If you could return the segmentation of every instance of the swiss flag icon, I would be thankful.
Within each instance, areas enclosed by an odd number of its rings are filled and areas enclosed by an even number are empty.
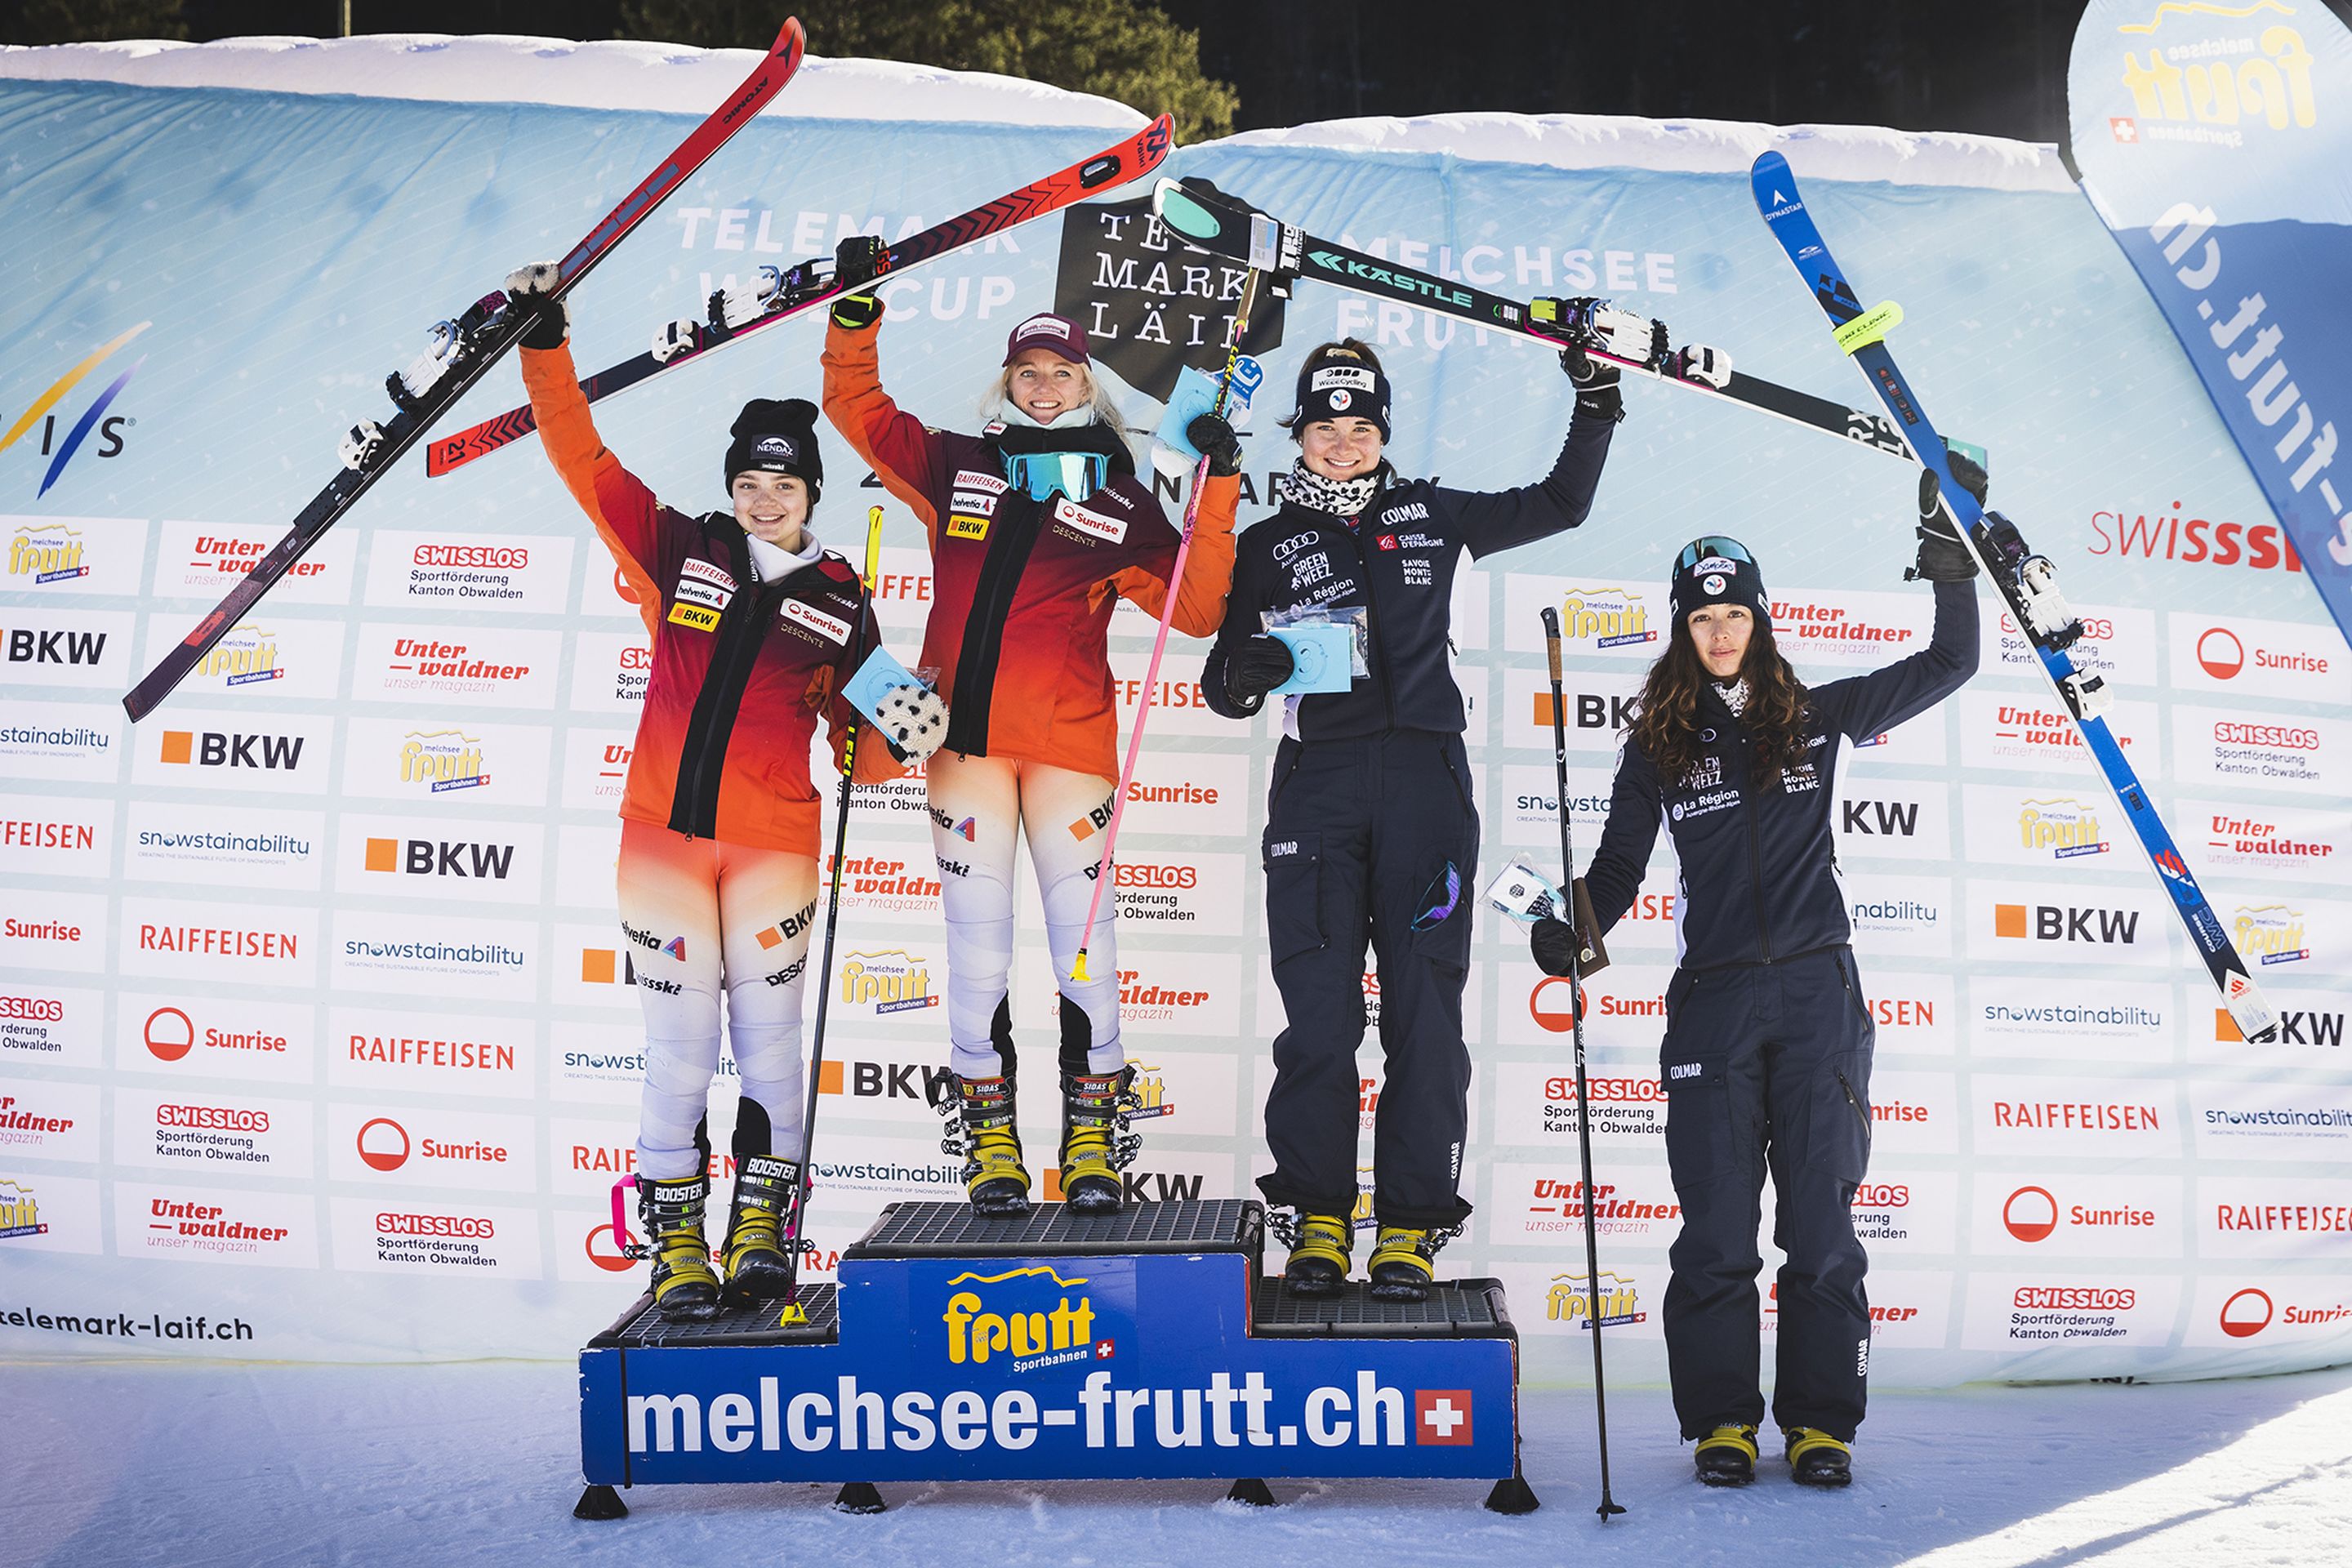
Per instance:
[[[1415,1424],[1416,1445],[1470,1446],[1473,1440],[1472,1394],[1466,1389],[1416,1390],[1414,1396]]]
[[[1107,1338],[1096,1342],[1093,1352],[1094,1359],[1100,1361],[1115,1358],[1116,1352],[1115,1340]]]

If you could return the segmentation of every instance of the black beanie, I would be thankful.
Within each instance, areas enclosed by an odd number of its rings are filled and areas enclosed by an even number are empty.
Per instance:
[[[1681,626],[1691,612],[1712,604],[1731,604],[1752,609],[1759,625],[1769,626],[1769,605],[1758,564],[1744,545],[1726,536],[1706,536],[1691,542],[1679,553],[1670,584],[1670,605],[1675,625]]]
[[[726,455],[725,486],[730,492],[734,478],[744,471],[758,470],[800,477],[808,485],[812,512],[821,492],[823,468],[814,428],[818,410],[805,399],[754,399],[745,405],[730,427],[730,443]]]
[[[1295,412],[1286,423],[1294,431],[1312,423],[1349,416],[1366,418],[1377,427],[1384,443],[1391,439],[1391,386],[1387,376],[1353,349],[1334,345],[1311,352],[1297,380]]]

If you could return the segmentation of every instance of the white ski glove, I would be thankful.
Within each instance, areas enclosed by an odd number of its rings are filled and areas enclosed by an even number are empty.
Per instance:
[[[559,282],[559,265],[551,260],[520,266],[508,275],[504,287],[516,307],[534,318],[520,340],[521,346],[538,351],[560,347],[568,338],[569,324],[568,307],[561,300],[548,298]]]
[[[945,701],[935,692],[918,684],[893,688],[877,702],[877,725],[902,758],[920,763],[933,755],[946,738],[949,713]]]
[[[1682,379],[1701,383],[1719,389],[1727,386],[1732,374],[1732,359],[1726,352],[1702,344],[1690,344],[1675,351],[1669,362],[1670,373]]]

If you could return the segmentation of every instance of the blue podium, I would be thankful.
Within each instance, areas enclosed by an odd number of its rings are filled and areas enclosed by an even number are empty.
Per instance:
[[[1444,1282],[1422,1303],[1373,1302],[1360,1281],[1321,1301],[1290,1298],[1260,1272],[1265,1215],[1255,1201],[1142,1204],[1100,1217],[1047,1203],[1023,1217],[988,1218],[958,1203],[895,1204],[840,1260],[837,1284],[803,1290],[807,1323],[782,1326],[776,1302],[742,1307],[708,1322],[670,1321],[644,1297],[581,1352],[582,1518],[625,1514],[615,1487],[687,1483],[840,1480],[842,1508],[879,1510],[876,1482],[956,1479],[1209,1479],[1232,1480],[1229,1498],[1271,1503],[1265,1478],[1493,1477],[1487,1507],[1512,1513],[1537,1507],[1517,1464],[1517,1336],[1496,1280]]]

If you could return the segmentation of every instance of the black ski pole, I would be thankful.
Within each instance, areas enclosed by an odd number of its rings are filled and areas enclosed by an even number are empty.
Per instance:
[[[1588,1327],[1592,1336],[1598,1436],[1602,1498],[1596,1510],[1605,1523],[1611,1515],[1627,1511],[1611,1496],[1594,1205],[1595,1197],[1583,1023],[1585,1005],[1581,987],[1583,931],[1569,944],[1574,1056],[1588,1274]],[[1541,612],[1549,657],[1559,821],[1563,863],[1563,919],[1575,921],[1574,867],[1564,724],[1559,620],[1557,610],[1548,605]]]
[[[813,1178],[811,1163],[814,1123],[816,1120],[838,917],[846,832],[851,804],[856,748],[866,724],[855,717],[847,726],[841,764],[826,922],[817,978],[819,992],[812,1038],[799,1163],[799,1177],[791,1215],[783,1229],[787,1269],[779,1324],[802,1324],[809,1320],[797,1300],[797,1277],[803,1249],[803,1226]],[[872,593],[877,576],[883,508],[871,506],[862,581],[865,589],[858,628],[860,643],[873,627]]]

